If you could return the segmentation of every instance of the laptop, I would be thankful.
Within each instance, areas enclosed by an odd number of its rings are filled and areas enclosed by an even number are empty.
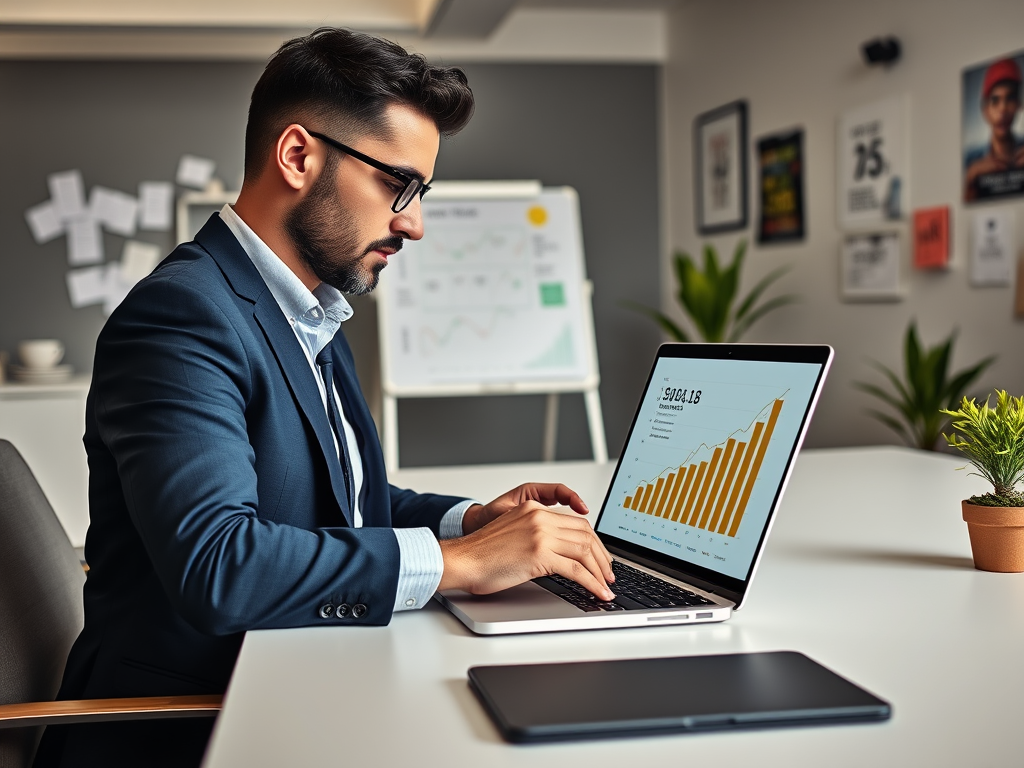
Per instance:
[[[439,592],[435,597],[472,631],[483,635],[715,622],[727,620],[744,603],[834,353],[826,345],[725,344],[670,344],[660,346],[594,528],[613,558],[615,600],[607,604],[563,576],[545,577],[490,595],[476,596],[456,589]]]

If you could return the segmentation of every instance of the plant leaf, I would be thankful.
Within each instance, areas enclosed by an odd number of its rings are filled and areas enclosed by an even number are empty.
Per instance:
[[[630,308],[645,314],[655,320],[658,324],[673,340],[681,342],[689,342],[690,339],[687,333],[670,318],[659,311],[635,302],[629,301],[622,303],[622,306]]]
[[[770,299],[751,312],[742,320],[735,324],[730,339],[732,341],[738,340],[743,333],[755,322],[768,313],[783,306],[790,305],[798,302],[798,297],[791,294],[787,294]]]
[[[867,413],[893,430],[909,445],[913,446],[915,442],[912,435],[909,434],[904,424],[890,415],[871,409],[867,409]]]
[[[745,296],[736,312],[735,319],[740,320],[750,311],[754,304],[763,292],[774,282],[784,274],[790,271],[791,267],[787,266],[782,266],[772,271],[762,278],[749,293]]]

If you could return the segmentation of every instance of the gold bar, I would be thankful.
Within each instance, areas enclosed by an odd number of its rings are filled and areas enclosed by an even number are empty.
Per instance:
[[[774,402],[769,420],[748,477],[733,520],[730,526],[728,536],[734,537],[741,522],[748,501],[773,431],[783,404],[783,400],[779,399]]]
[[[633,501],[633,497],[628,495],[625,499],[625,501],[623,506],[628,509],[631,509],[631,506]]]
[[[684,474],[683,467],[681,466],[676,470],[675,479],[671,490],[668,495],[663,517],[670,519],[682,479]]]
[[[691,464],[687,470],[685,480],[681,488],[672,511],[670,519],[674,522],[678,520],[682,506],[686,496],[696,469],[696,465]]]
[[[726,500],[733,483],[736,472],[747,444],[744,442],[738,442],[735,449],[724,483],[715,508],[714,514],[711,519],[708,528],[709,531],[714,531],[718,525],[721,518],[721,514]]]
[[[735,509],[738,496],[742,489],[743,481],[746,476],[749,464],[759,442],[759,439],[764,427],[764,422],[756,422],[750,441],[749,441],[731,493],[717,532],[723,535],[726,531],[728,524]]]
[[[656,508],[655,515],[661,517],[663,514],[666,502],[670,494],[673,483],[675,477],[675,473],[670,473],[666,479],[664,490]]]
[[[713,453],[711,464],[706,475],[694,508],[689,524],[696,527],[699,519],[701,510],[709,491],[722,455],[722,447],[716,447]]]
[[[633,505],[630,509],[637,510],[640,504],[641,499],[644,489],[644,485],[639,485],[636,490],[633,497]]]
[[[701,461],[699,466],[698,471],[685,504],[683,513],[679,521],[684,524],[690,524],[689,521],[692,511],[692,507],[694,500],[698,494],[708,463],[705,461]]]
[[[722,478],[726,472],[728,466],[736,443],[735,439],[729,438],[723,455],[717,471],[710,487],[710,491],[707,497],[706,504],[700,518],[699,528],[707,529],[709,519],[714,503],[718,496],[720,491]]]
[[[643,513],[647,513],[647,505],[654,487],[654,486],[648,484],[644,493],[640,506],[639,511]]]
[[[664,483],[664,478],[659,477],[656,483],[654,492],[652,496],[651,501],[647,509],[647,513],[652,515],[656,514],[655,510],[657,505],[658,500],[662,491]]]

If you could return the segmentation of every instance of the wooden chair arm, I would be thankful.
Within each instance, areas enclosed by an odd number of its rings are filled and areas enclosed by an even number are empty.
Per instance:
[[[214,717],[219,713],[223,697],[219,695],[178,696],[77,700],[0,705],[0,729],[42,725],[121,720]]]

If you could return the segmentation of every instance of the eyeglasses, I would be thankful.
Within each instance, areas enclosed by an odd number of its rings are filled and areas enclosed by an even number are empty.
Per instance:
[[[398,213],[405,209],[417,195],[421,198],[431,187],[420,179],[394,167],[387,165],[322,134],[314,131],[307,131],[310,135],[318,139],[364,163],[400,181],[404,184],[391,207],[393,212]]]

